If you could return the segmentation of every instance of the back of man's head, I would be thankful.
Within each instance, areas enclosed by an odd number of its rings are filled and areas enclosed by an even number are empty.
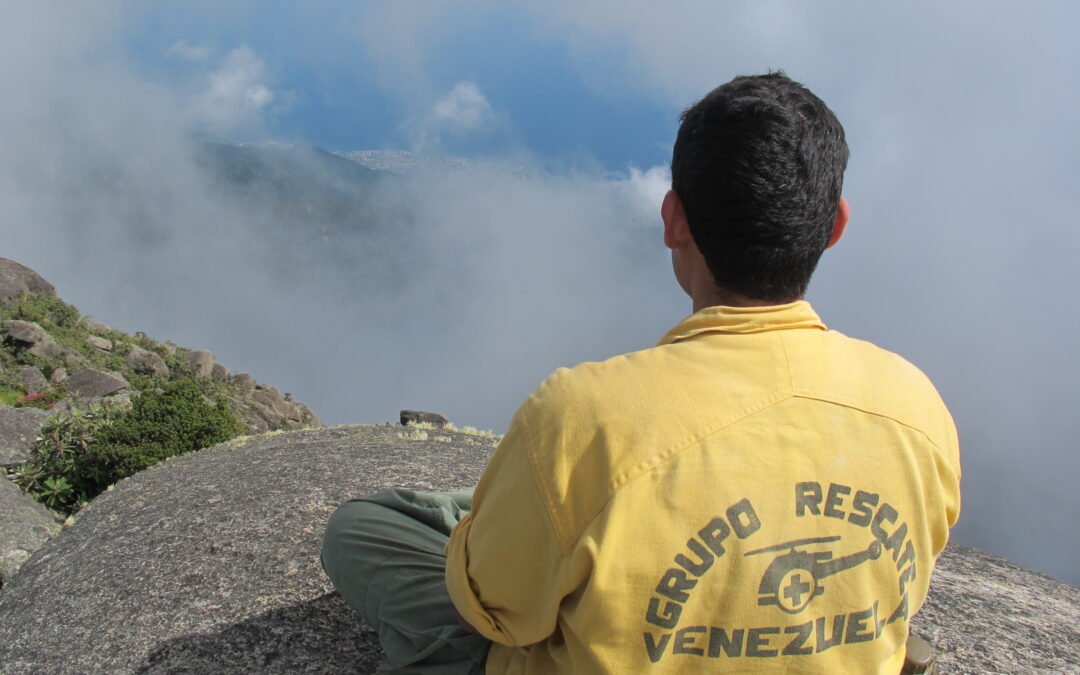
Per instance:
[[[848,154],[843,128],[824,102],[800,84],[779,72],[758,76],[740,76],[719,87],[684,112],[674,148],[672,164],[672,187],[682,203],[693,238],[719,288],[763,301],[786,302],[803,296],[815,267],[833,232]]]

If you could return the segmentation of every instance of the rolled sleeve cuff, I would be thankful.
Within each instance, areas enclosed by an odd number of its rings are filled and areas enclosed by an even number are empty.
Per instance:
[[[472,522],[472,514],[468,514],[455,526],[447,545],[446,586],[450,597],[459,614],[483,636],[493,641],[506,645],[512,645],[511,637],[501,628],[496,620],[485,609],[474,592],[468,573],[467,539]]]

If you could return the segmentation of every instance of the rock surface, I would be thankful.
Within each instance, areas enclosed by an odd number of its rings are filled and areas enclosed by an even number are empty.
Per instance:
[[[85,327],[93,333],[100,335],[106,335],[115,331],[112,327],[89,316],[83,316],[80,320]]]
[[[4,332],[8,341],[12,342],[32,355],[40,357],[52,357],[63,353],[64,351],[42,327],[33,322],[18,320],[7,320],[0,323],[0,327]]]
[[[939,654],[943,674],[955,673],[1080,673],[1080,589],[1068,584],[970,548],[950,545],[938,560],[927,601],[912,622],[912,631],[928,640]]]
[[[4,258],[0,258],[0,305],[4,305],[11,301],[16,300],[25,292],[55,295],[55,288],[33,270],[14,261]]]
[[[0,407],[0,465],[13,465],[30,459],[35,439],[45,420],[50,415],[49,411],[31,407],[16,408],[12,407]]]
[[[224,365],[216,361],[212,367],[211,376],[214,381],[226,381],[229,377],[229,369]]]
[[[169,369],[163,358],[158,354],[133,344],[125,360],[125,364],[134,371],[159,377],[167,377],[169,374]]]
[[[37,552],[0,593],[0,662],[4,673],[173,672],[372,673],[380,658],[377,642],[328,584],[319,564],[322,530],[331,512],[344,500],[391,486],[447,490],[474,486],[491,452],[491,439],[446,429],[431,440],[415,440],[398,426],[366,426],[270,434],[173,459],[126,480],[91,503],[72,526]],[[1080,617],[1080,590],[963,547],[950,547],[937,568],[928,604],[916,622],[916,630],[931,639],[939,652],[943,673],[1022,672],[1077,672]]]
[[[6,584],[28,558],[61,529],[61,525],[50,511],[27,496],[14,484],[0,476],[0,588]],[[7,672],[4,668],[4,659],[0,657],[0,672]],[[0,656],[5,649],[0,645]]]
[[[211,377],[215,361],[213,354],[206,350],[193,350],[188,353],[187,358],[188,364],[198,377]]]
[[[48,382],[40,370],[33,366],[22,366],[19,370],[19,379],[24,388],[28,392],[41,392],[48,386]]]
[[[88,335],[86,341],[90,346],[103,351],[111,351],[113,348],[113,344],[111,340],[95,335]]]
[[[116,374],[90,369],[83,369],[67,378],[66,383],[68,390],[81,398],[93,398],[106,396],[128,388],[129,384],[125,379]]]

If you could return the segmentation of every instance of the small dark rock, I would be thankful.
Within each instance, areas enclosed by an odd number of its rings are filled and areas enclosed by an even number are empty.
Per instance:
[[[441,427],[449,424],[449,420],[441,414],[435,413],[411,410],[400,410],[400,424],[405,425],[412,423],[430,423]]]

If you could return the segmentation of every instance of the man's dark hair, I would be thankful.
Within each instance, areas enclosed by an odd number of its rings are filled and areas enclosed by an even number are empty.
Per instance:
[[[787,302],[802,297],[820,257],[833,232],[848,154],[843,128],[831,110],[813,93],[781,72],[757,76],[741,76],[715,89],[683,113],[672,158],[672,186],[683,204],[691,233],[719,287],[760,301]]]

